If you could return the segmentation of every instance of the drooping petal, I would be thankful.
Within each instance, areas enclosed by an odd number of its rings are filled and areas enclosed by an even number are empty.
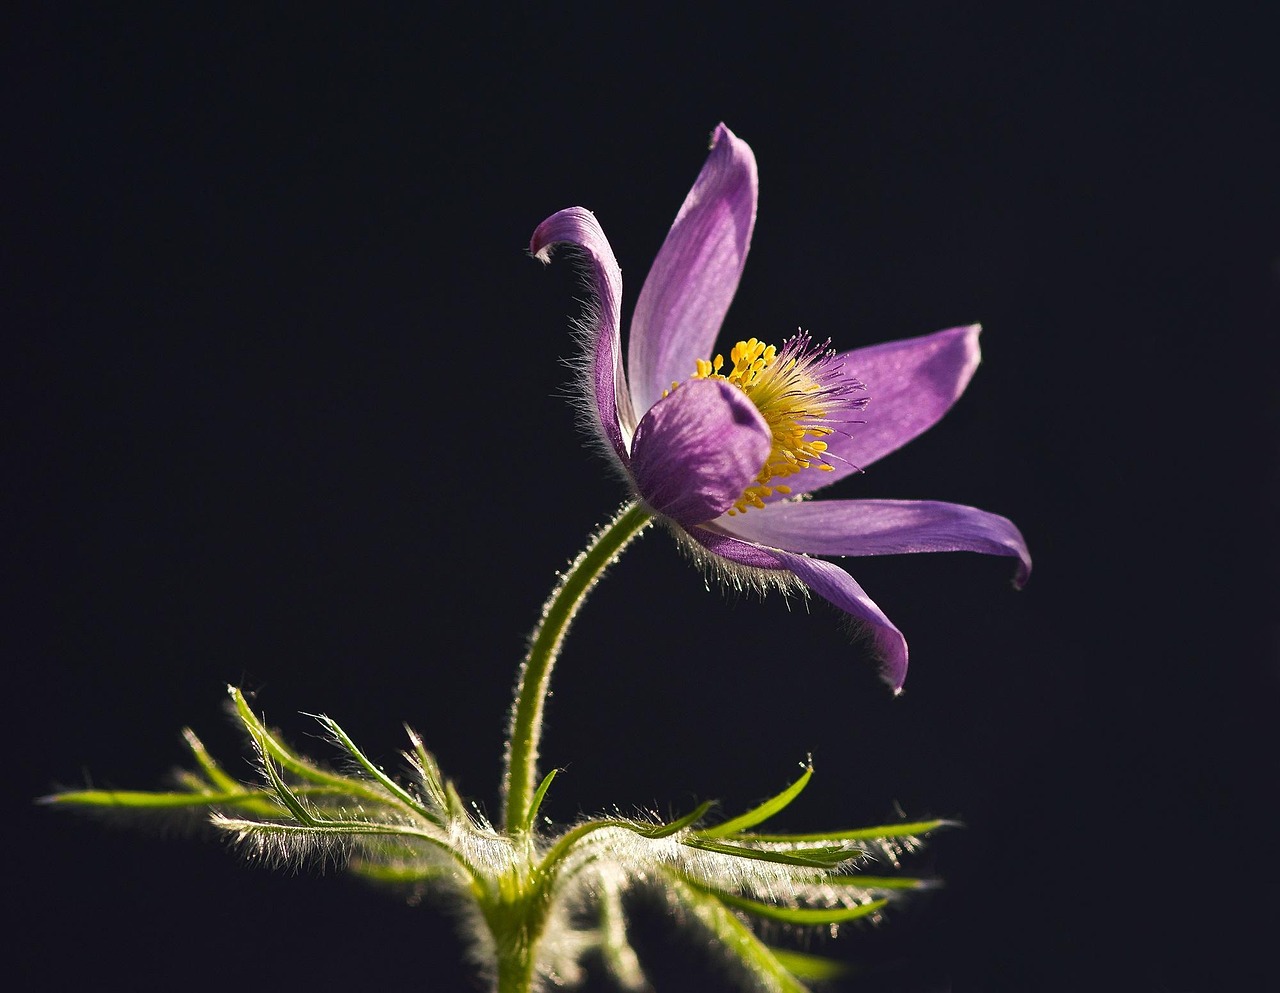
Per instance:
[[[834,433],[826,438],[829,464],[835,467],[833,471],[805,470],[785,480],[795,494],[810,492],[866,467],[915,438],[937,422],[963,392],[980,362],[979,335],[981,325],[974,324],[913,338],[893,341],[841,353],[837,358],[843,367],[843,373],[866,385],[867,406],[857,414],[857,422],[837,427]]]
[[[594,215],[583,207],[572,207],[558,212],[542,222],[532,235],[529,250],[534,257],[545,263],[550,262],[552,247],[558,244],[569,244],[580,250],[586,259],[586,279],[594,301],[581,321],[588,354],[584,369],[586,383],[603,437],[625,466],[628,458],[627,442],[636,422],[622,364],[620,337],[620,312],[622,293],[621,271],[610,245]]]
[[[742,391],[720,380],[691,380],[654,405],[640,421],[633,440],[630,470],[640,495],[652,509],[686,527],[713,520],[733,506],[760,471],[771,449],[772,440],[768,425]]]
[[[711,152],[678,214],[648,274],[633,314],[628,347],[628,368],[635,409],[642,412],[651,407],[674,382],[683,381],[693,373],[695,359],[708,357],[740,281],[755,221],[758,185],[756,162],[750,147],[721,123],[713,133]]]
[[[875,645],[881,676],[892,688],[895,694],[901,692],[908,668],[908,648],[905,638],[849,573],[832,563],[819,559],[783,552],[781,554],[792,572],[812,591],[864,624]]]
[[[773,547],[809,554],[836,556],[864,556],[927,552],[967,551],[1015,557],[1020,561],[1014,583],[1021,588],[1031,573],[1031,558],[1025,542],[1017,527],[1007,518],[964,505],[933,501],[875,500],[821,500],[775,504],[716,522],[727,531],[746,540]]]
[[[873,642],[883,678],[897,694],[901,692],[908,666],[908,648],[904,636],[849,574],[833,563],[777,549],[763,547],[712,529],[699,527],[689,529],[689,534],[711,552],[733,562],[759,569],[783,570],[792,574],[806,587],[861,623]]]

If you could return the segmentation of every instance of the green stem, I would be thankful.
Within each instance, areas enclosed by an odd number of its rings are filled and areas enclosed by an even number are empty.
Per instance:
[[[652,514],[637,503],[623,508],[612,522],[595,534],[588,546],[562,575],[543,609],[542,617],[531,638],[529,650],[522,666],[510,717],[503,782],[504,826],[509,834],[527,831],[530,809],[538,781],[537,765],[543,713],[552,670],[571,622],[595,583],[631,540],[640,534],[652,521]]]
[[[518,947],[505,949],[505,953],[500,952],[498,959],[497,982],[497,993],[531,993],[533,988],[534,970],[533,948],[531,944],[523,944]]]

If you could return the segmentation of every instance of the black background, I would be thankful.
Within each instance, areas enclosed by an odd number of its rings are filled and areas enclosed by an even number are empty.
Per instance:
[[[226,683],[247,686],[270,719],[307,742],[306,711],[331,713],[376,757],[391,764],[409,721],[468,795],[494,810],[506,705],[523,642],[557,570],[625,495],[581,437],[565,395],[576,282],[569,265],[531,262],[523,248],[542,217],[576,203],[595,210],[620,257],[629,307],[721,119],[754,147],[761,175],[759,225],[725,334],[780,339],[800,325],[847,348],[981,320],[985,359],[968,392],[937,428],[832,495],[951,499],[1011,516],[1028,536],[1037,568],[1025,592],[1009,590],[1010,562],[966,555],[862,559],[852,569],[912,643],[907,693],[893,700],[830,611],[711,594],[659,531],[628,552],[582,613],[558,670],[543,754],[563,771],[546,808],[560,822],[614,805],[679,812],[710,796],[734,810],[782,787],[810,751],[818,774],[780,826],[806,830],[937,814],[965,821],[928,852],[947,888],[830,949],[875,965],[859,989],[1200,992],[1273,988],[1259,948],[1274,935],[1277,413],[1274,349],[1280,306],[1280,166],[1274,38],[1247,6],[1180,14],[1153,4],[1012,8],[900,3],[831,16],[756,21],[732,8],[599,10],[549,5],[459,15],[417,6],[77,7],[7,19],[5,60],[6,590],[10,786],[10,971],[25,989],[260,985],[473,990],[447,916],[404,906],[338,876],[247,867],[216,843],[115,828],[30,803],[56,785],[154,786],[182,756],[177,730],[189,723],[236,769],[241,746],[220,705]],[[662,991],[729,989],[698,949],[649,919],[639,935]]]

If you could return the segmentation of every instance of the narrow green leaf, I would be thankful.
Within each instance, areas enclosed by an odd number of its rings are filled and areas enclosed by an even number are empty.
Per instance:
[[[241,815],[269,819],[281,816],[283,811],[279,803],[265,790],[256,789],[242,793],[240,798],[225,802],[220,801],[212,805],[215,810],[223,808],[233,810]]]
[[[699,832],[702,837],[715,838],[738,834],[764,821],[780,812],[796,798],[808,783],[813,773],[813,765],[808,765],[800,778],[784,790],[751,810],[737,817]]]
[[[629,830],[643,837],[654,837],[649,830],[634,822],[617,818],[605,818],[598,820],[588,820],[567,830],[559,837],[538,865],[540,877],[547,880],[556,879],[561,871],[561,861],[576,847],[583,844],[586,839],[599,830]],[[668,825],[653,830],[665,830]]]
[[[358,747],[337,722],[325,715],[308,715],[320,722],[342,747],[346,749],[358,763],[364,769],[393,796],[412,811],[439,826],[443,825],[443,819],[425,807],[419,799],[408,792],[371,761]]]
[[[265,758],[269,756],[275,759],[285,772],[311,782],[332,787],[351,797],[382,805],[390,805],[389,798],[379,789],[357,778],[339,775],[323,768],[299,756],[277,739],[249,706],[240,688],[232,686],[228,689],[238,716]]]
[[[451,817],[471,822],[471,816],[466,807],[465,802],[457,791],[452,782],[446,780],[444,784],[446,796],[446,807]]]
[[[734,840],[761,842],[795,843],[816,842],[839,843],[843,842],[897,838],[923,835],[942,827],[958,826],[958,822],[945,819],[928,820],[845,830],[799,834],[780,834],[746,833],[738,835]]]
[[[888,900],[884,898],[854,907],[835,907],[829,908],[815,907],[795,908],[775,905],[717,891],[714,895],[727,905],[758,917],[801,926],[819,926],[846,922],[873,914],[887,904]]]
[[[446,871],[438,866],[400,865],[389,865],[361,858],[353,858],[348,865],[348,870],[362,877],[380,883],[391,885],[410,885],[424,883],[446,876]]]
[[[277,739],[249,706],[241,690],[236,687],[228,687],[237,715],[251,736],[266,756],[273,758],[287,771],[305,779],[335,785],[350,786],[351,780],[327,771],[300,757]]]
[[[826,981],[847,977],[855,971],[851,965],[837,960],[790,950],[771,947],[770,950],[779,963],[795,976],[803,980]]]
[[[412,756],[405,755],[415,765],[420,775],[423,787],[436,807],[443,811],[448,811],[449,805],[444,784],[444,778],[433,755],[427,751],[421,738],[410,726],[404,726],[413,748]]]
[[[201,795],[219,791],[204,777],[193,771],[180,769],[175,771],[174,776],[177,785],[182,789],[193,794]]]
[[[628,991],[641,991],[649,988],[637,954],[628,939],[620,889],[616,879],[611,874],[602,874],[599,886],[599,929],[602,955],[607,969],[619,986]]]
[[[938,885],[937,881],[916,877],[871,876],[856,873],[847,875],[833,875],[823,880],[826,885],[855,889],[878,890],[896,890],[923,889]]]
[[[558,769],[552,769],[543,779],[537,789],[530,804],[528,819],[523,828],[525,832],[532,832],[538,812],[551,784],[558,774]]]
[[[259,788],[241,786],[234,792],[215,792],[206,788],[189,792],[171,791],[99,790],[68,791],[41,798],[41,802],[53,805],[60,805],[142,811],[206,807],[214,809],[229,808],[241,813],[264,818],[274,818],[286,813],[281,804],[271,793]],[[348,796],[347,792],[325,787],[302,787],[293,792],[311,798],[322,798],[336,795]],[[193,774],[187,774],[200,782]]]
[[[275,762],[272,757],[264,752],[262,764],[273,791],[276,796],[300,824],[309,827],[318,826],[320,822],[301,801],[284,780],[277,770]]]
[[[610,830],[625,830],[647,838],[663,838],[671,835],[699,819],[710,806],[709,802],[701,805],[689,814],[675,822],[667,825],[650,826],[619,818],[605,818],[580,823],[560,836],[539,864],[539,870],[545,879],[558,878],[559,864],[568,853],[596,832]],[[699,847],[705,847],[717,843],[709,842]]]
[[[242,784],[225,772],[208,751],[192,729],[188,727],[182,729],[182,735],[189,749],[207,778],[219,791],[230,793],[242,788]]]
[[[706,801],[689,813],[675,821],[649,830],[638,830],[637,833],[649,838],[655,839],[668,837],[698,822],[714,804],[710,801]]]
[[[414,826],[350,820],[340,820],[307,816],[311,823],[268,822],[226,817],[216,818],[215,823],[223,829],[258,834],[333,836],[354,837],[363,836],[402,837],[426,842],[444,850],[457,859],[457,853],[442,839]]]
[[[761,988],[776,993],[808,993],[807,988],[790,972],[773,951],[760,940],[747,925],[726,907],[716,895],[696,887],[674,874],[669,874],[669,889],[672,896],[689,912],[690,916],[709,931],[716,939],[715,946],[753,977]]]
[[[157,792],[122,790],[83,790],[64,792],[41,798],[42,802],[57,805],[141,809],[169,809],[236,804],[251,799],[260,799],[262,794],[252,795],[244,791],[224,793]]]
[[[584,822],[561,834],[539,864],[538,869],[542,878],[550,880],[557,877],[561,870],[560,863],[567,854],[591,835],[599,831],[619,829],[629,830],[642,835],[645,830],[633,822],[609,818]]]
[[[772,850],[730,844],[709,840],[695,835],[681,841],[687,846],[716,853],[771,863],[825,869],[829,869],[861,855],[861,851],[843,846],[830,846],[788,850]]]

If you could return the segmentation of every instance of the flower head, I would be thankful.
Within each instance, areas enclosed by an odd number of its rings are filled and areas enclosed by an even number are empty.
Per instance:
[[[584,386],[590,422],[639,500],[669,524],[701,560],[736,580],[811,590],[869,628],[888,684],[900,692],[907,671],[908,651],[903,635],[845,570],[816,556],[854,556],[962,550],[1017,557],[1016,585],[1022,586],[1030,573],[1030,556],[1018,528],[1005,518],[967,506],[932,501],[803,499],[814,491],[859,471],[935,424],[964,390],[979,361],[977,324],[839,353],[801,331],[776,346],[753,338],[734,343],[727,357],[712,350],[743,270],[756,216],[757,172],[752,149],[721,124],[714,130],[709,156],[678,214],[640,292],[632,319],[625,370],[620,339],[621,272],[595,215],[580,206],[562,210],[543,221],[533,233],[529,251],[545,263],[557,243],[581,250],[595,303],[582,325]]]

